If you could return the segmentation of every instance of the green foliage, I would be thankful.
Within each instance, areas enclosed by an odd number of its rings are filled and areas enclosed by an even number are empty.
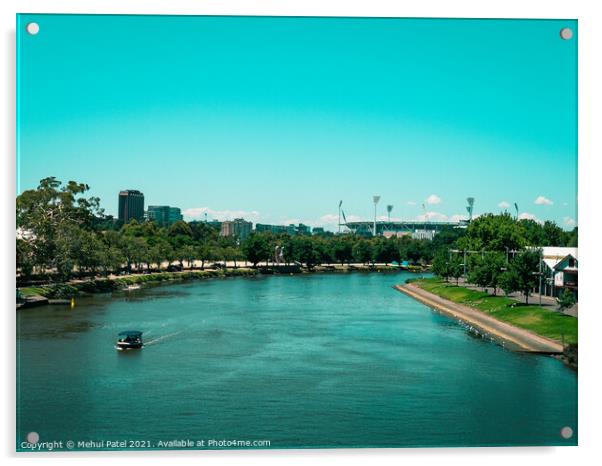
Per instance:
[[[487,214],[480,216],[471,222],[467,228],[466,235],[458,240],[458,245],[460,249],[483,251],[481,250],[505,252],[507,249],[512,250],[517,250],[522,248],[526,245],[525,232],[524,227],[513,218],[510,214],[505,213],[499,215]]]
[[[468,281],[485,288],[490,287],[494,289],[494,295],[499,284],[501,274],[505,265],[505,256],[501,253],[494,252],[476,256],[471,265],[470,272],[468,275]]]
[[[447,281],[451,275],[451,269],[449,263],[449,255],[443,249],[436,254],[432,264],[432,271],[439,277]]]
[[[352,248],[353,259],[357,262],[366,264],[372,259],[373,255],[373,250],[370,241],[363,239],[359,239]]]
[[[570,289],[565,289],[560,295],[557,299],[558,304],[560,310],[565,310],[570,308],[576,303],[576,299],[574,294]]]
[[[500,255],[491,256],[491,250],[505,254],[508,249],[513,257],[525,244],[568,241],[577,244],[577,228],[571,233],[564,233],[553,223],[540,224],[522,220],[518,222],[508,215],[484,215],[474,220],[466,229],[449,227],[442,228],[432,241],[414,239],[408,236],[386,238],[331,234],[294,236],[285,233],[255,232],[242,244],[234,238],[220,236],[218,228],[208,223],[179,221],[166,228],[151,222],[140,222],[133,220],[117,229],[118,223],[103,214],[98,198],[84,196],[89,186],[71,181],[65,185],[54,178],[42,179],[37,189],[26,191],[17,197],[17,226],[25,233],[17,241],[17,270],[21,278],[48,277],[61,282],[76,276],[105,275],[126,271],[135,272],[147,269],[162,269],[166,263],[192,266],[195,261],[200,261],[203,271],[207,261],[219,260],[229,262],[250,261],[253,265],[276,258],[276,251],[282,251],[286,263],[298,262],[310,268],[323,263],[390,263],[394,261],[407,261],[412,265],[433,263],[433,270],[442,277],[458,279],[464,273],[463,254],[449,254],[450,249],[487,251],[484,264],[468,255],[471,280],[495,288],[501,279],[498,269]],[[525,289],[520,274],[514,273],[506,277],[507,289]],[[495,265],[487,262],[492,257],[496,257]]]
[[[266,235],[258,233],[253,233],[242,243],[242,251],[245,259],[252,263],[255,268],[259,262],[267,260],[271,256],[272,252],[268,238]]]
[[[526,303],[528,303],[528,298],[532,289],[537,285],[538,281],[537,275],[535,275],[538,269],[540,260],[540,254],[539,250],[527,250],[517,255],[510,264],[511,273],[515,274],[516,286],[517,290],[522,292],[525,295]]]

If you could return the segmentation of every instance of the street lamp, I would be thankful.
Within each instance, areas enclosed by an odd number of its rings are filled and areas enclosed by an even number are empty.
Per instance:
[[[373,236],[376,236],[376,225],[377,209],[377,205],[380,200],[381,196],[379,195],[375,195],[373,196],[374,210],[374,215],[373,232]]]

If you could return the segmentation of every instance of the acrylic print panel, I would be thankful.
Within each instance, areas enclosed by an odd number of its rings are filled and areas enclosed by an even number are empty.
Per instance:
[[[18,15],[17,370],[17,450],[226,449],[577,445],[577,353],[576,100],[577,22],[573,20],[504,20],[44,15]]]

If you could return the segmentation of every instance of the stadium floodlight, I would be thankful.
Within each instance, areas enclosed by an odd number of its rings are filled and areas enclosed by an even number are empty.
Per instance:
[[[344,201],[340,200],[338,208],[338,232],[340,235],[341,231],[341,207],[343,202]]]
[[[517,203],[515,201],[514,205],[516,212],[516,219],[518,219],[519,213],[519,208]]]
[[[377,205],[380,200],[381,196],[379,195],[375,195],[373,196],[374,210],[374,217],[373,232],[373,236],[376,236],[376,225],[377,209]]]
[[[474,203],[475,199],[474,197],[468,197],[467,200],[468,206],[466,207],[469,217],[468,221],[470,222],[472,220]]]
[[[389,223],[391,220],[391,211],[392,211],[394,206],[392,205],[387,205],[388,221]]]

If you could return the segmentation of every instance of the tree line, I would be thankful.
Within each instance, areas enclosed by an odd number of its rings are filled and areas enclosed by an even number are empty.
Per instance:
[[[495,295],[499,288],[506,293],[521,292],[525,297],[526,304],[532,291],[539,285],[541,270],[541,246],[577,246],[577,228],[570,232],[566,232],[551,222],[540,224],[531,220],[516,220],[508,214],[495,215],[489,214],[479,217],[469,224],[465,235],[456,242],[456,248],[437,252],[432,264],[432,272],[446,280],[453,278],[458,283],[460,277],[464,277],[466,281],[484,288],[491,288]],[[568,292],[561,299],[561,305],[571,306],[572,293]]]
[[[275,234],[268,232],[254,232],[246,239],[220,236],[218,229],[208,223],[179,221],[168,227],[160,227],[152,221],[136,222],[120,225],[104,212],[97,197],[86,197],[89,185],[72,181],[65,184],[53,177],[42,179],[36,189],[25,191],[16,198],[17,220],[17,274],[26,279],[33,276],[46,276],[50,279],[63,281],[82,273],[106,275],[110,273],[160,269],[164,263],[190,267],[198,261],[204,269],[206,262],[234,262],[235,266],[244,261],[254,265],[280,259],[286,264],[299,263],[311,269],[317,265],[337,263],[385,263],[404,261],[414,264],[431,264],[445,275],[439,257],[447,257],[446,262],[450,262],[449,251],[454,248],[503,250],[506,246],[513,250],[524,247],[532,241],[541,242],[567,243],[573,240],[571,235],[549,222],[543,225],[514,220],[509,216],[483,216],[472,222],[467,229],[449,227],[442,229],[432,241],[416,239],[407,236],[387,238],[352,235],[301,235]]]

